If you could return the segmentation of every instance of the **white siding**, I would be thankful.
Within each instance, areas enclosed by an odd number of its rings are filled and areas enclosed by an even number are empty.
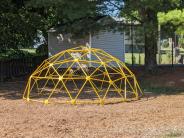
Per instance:
[[[92,48],[97,48],[101,49],[114,56],[115,57],[116,57],[122,61],[124,61],[124,34],[122,34],[119,32],[115,32],[109,31],[111,32],[106,31],[102,31],[91,37],[89,36],[86,36],[86,38],[82,39],[72,39],[71,40],[70,35],[64,35],[54,32],[49,32],[48,37],[48,42],[49,56],[51,56],[60,52],[67,49],[75,47],[81,45],[86,45],[86,43],[90,44]],[[92,59],[93,61],[93,56]],[[64,65],[63,67],[65,67]],[[92,42],[89,42],[90,41]]]
[[[92,37],[91,41],[92,41],[91,43],[91,47],[94,48],[98,48],[102,49],[108,53],[114,56],[115,57],[116,57],[122,61],[124,61],[125,57],[124,52],[124,34],[119,32],[115,32],[109,31],[111,32],[106,31],[102,31],[97,34],[93,36]]]

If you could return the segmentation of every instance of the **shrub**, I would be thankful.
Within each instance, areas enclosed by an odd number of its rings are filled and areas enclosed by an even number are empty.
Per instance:
[[[36,50],[36,53],[40,55],[47,55],[48,53],[48,46],[45,44],[40,45]]]

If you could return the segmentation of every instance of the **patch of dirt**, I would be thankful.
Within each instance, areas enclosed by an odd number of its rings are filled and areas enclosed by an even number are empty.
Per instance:
[[[135,138],[170,137],[175,136],[183,138],[184,136],[184,93],[181,93],[173,95],[157,95],[147,92],[145,97],[138,101],[115,104],[111,104],[102,106],[96,105],[78,105],[74,106],[70,105],[55,105],[53,104],[45,105],[38,103],[26,102],[22,100],[22,96],[25,85],[25,82],[21,81],[12,81],[14,82],[0,83],[0,137],[15,138],[56,138],[66,137],[67,138],[83,138],[87,137],[94,138],[98,137],[109,138]],[[155,85],[168,86],[169,81],[174,81],[177,87],[184,87],[184,83],[182,80],[184,75],[181,69],[180,73],[176,72],[171,72],[173,73],[166,72],[161,75],[151,76],[145,76],[145,79],[153,80]]]
[[[162,66],[164,67],[159,67],[157,73],[156,73],[153,75],[145,72],[144,68],[137,68],[133,69],[133,71],[139,79],[140,81],[142,80],[146,82],[152,82],[151,86],[152,85],[154,87],[171,87],[184,88],[184,67],[177,67],[171,68],[173,67]]]

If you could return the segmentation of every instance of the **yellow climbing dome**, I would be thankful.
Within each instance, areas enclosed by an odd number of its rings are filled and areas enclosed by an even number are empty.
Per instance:
[[[134,99],[138,99],[143,94],[134,74],[127,68],[125,64],[118,59],[110,55],[101,49],[89,48],[81,46],[75,48],[69,49],[61,52],[45,60],[32,74],[29,78],[28,82],[26,86],[23,98],[29,101],[35,101],[42,102],[46,104],[51,103],[69,103],[73,104],[84,103],[97,103],[101,104],[121,102]]]

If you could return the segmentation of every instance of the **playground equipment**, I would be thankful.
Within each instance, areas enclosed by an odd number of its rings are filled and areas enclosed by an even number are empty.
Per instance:
[[[72,104],[93,103],[101,104],[121,102],[126,101],[139,99],[143,94],[134,74],[129,70],[123,62],[100,49],[90,48],[82,46],[74,48],[65,50],[45,60],[30,76],[23,95],[23,99],[30,101],[34,101],[41,102],[45,104],[52,103],[68,103]]]

